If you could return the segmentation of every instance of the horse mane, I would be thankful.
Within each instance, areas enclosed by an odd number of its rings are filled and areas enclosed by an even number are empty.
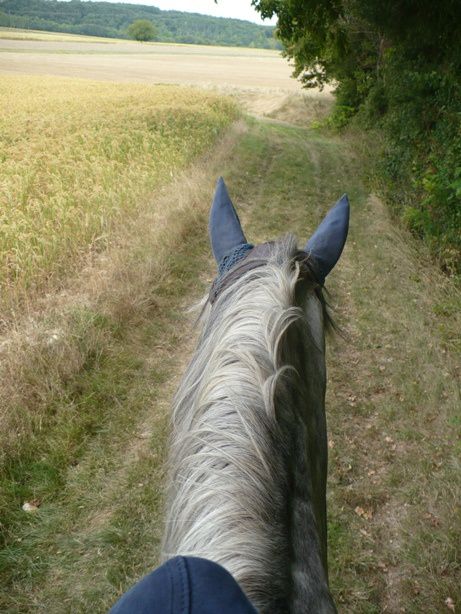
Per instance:
[[[236,579],[255,606],[262,612],[302,611],[309,599],[314,611],[336,611],[321,604],[330,603],[326,575],[326,555],[323,544],[324,527],[314,500],[318,483],[324,488],[327,460],[320,462],[320,479],[309,477],[311,461],[316,455],[316,445],[326,446],[326,441],[316,442],[308,432],[319,411],[323,412],[324,372],[316,366],[320,354],[323,362],[323,330],[331,322],[321,288],[317,284],[308,258],[300,259],[294,237],[290,235],[275,245],[267,264],[246,272],[220,294],[213,305],[207,304],[201,316],[202,330],[197,349],[176,394],[173,404],[166,523],[162,553],[163,560],[179,554],[207,558],[224,566]],[[320,337],[307,322],[302,303],[307,291],[320,302]],[[297,284],[302,275],[305,284]]]

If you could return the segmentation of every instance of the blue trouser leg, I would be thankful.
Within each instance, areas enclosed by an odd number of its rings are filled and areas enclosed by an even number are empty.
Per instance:
[[[234,578],[222,567],[214,562],[199,558],[179,556],[169,560],[160,567],[145,577],[120,598],[110,611],[110,614],[256,614],[256,610],[251,604]]]

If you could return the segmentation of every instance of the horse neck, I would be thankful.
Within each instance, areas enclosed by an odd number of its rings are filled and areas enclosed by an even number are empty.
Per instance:
[[[334,611],[320,608],[329,598],[326,576],[324,490],[326,466],[323,404],[324,378],[315,365],[317,357],[311,356],[313,342],[308,330],[300,324],[300,309],[293,307],[297,277],[290,267],[268,271],[253,271],[219,298],[208,318],[197,350],[177,394],[174,406],[170,459],[170,483],[163,548],[165,559],[178,554],[199,556],[213,560],[227,568],[261,612],[304,611],[308,603],[317,604],[311,611]]]
[[[327,556],[326,493],[327,453],[326,426],[324,400],[325,396],[325,375],[323,333],[321,340],[314,334],[305,321],[299,321],[287,331],[282,358],[283,364],[289,364],[294,368],[281,390],[276,404],[278,420],[288,442],[287,471],[290,486],[288,491],[289,511],[289,537],[291,545],[290,561],[291,573],[290,612],[336,612],[328,587]]]

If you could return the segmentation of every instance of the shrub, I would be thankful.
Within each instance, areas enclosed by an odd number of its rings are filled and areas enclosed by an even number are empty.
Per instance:
[[[144,19],[140,19],[135,21],[128,27],[127,32],[129,37],[142,42],[154,40],[156,33],[155,27],[152,22],[148,20]]]

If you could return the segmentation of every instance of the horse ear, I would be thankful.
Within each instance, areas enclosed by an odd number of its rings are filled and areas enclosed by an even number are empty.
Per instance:
[[[219,263],[223,256],[242,243],[246,243],[246,239],[241,227],[239,219],[234,207],[230,199],[226,186],[221,176],[218,180],[213,201],[211,208],[209,220],[209,232],[212,249],[215,259]]]
[[[322,285],[326,277],[334,267],[340,256],[344,247],[348,233],[349,221],[349,211],[350,209],[348,197],[345,193],[341,198],[329,211],[307,243],[304,250],[313,258],[319,281]]]

